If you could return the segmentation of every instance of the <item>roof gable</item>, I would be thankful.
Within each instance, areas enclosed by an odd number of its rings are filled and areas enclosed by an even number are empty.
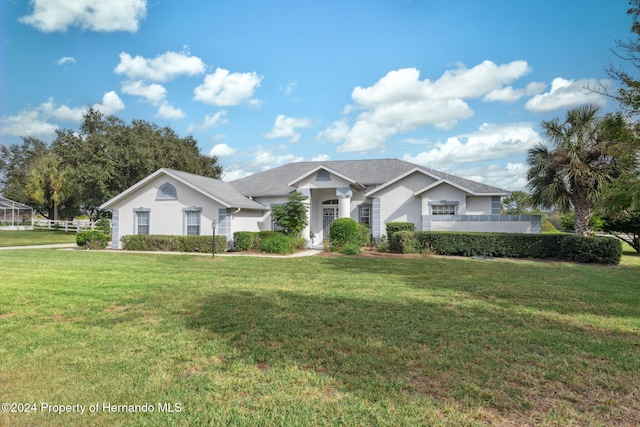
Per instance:
[[[118,202],[133,194],[138,190],[162,175],[168,176],[178,181],[203,195],[208,198],[228,208],[266,209],[266,207],[257,202],[250,199],[237,192],[231,184],[220,180],[189,173],[166,168],[161,168],[108,201],[101,205],[99,209],[109,209]]]
[[[297,187],[296,184],[321,171],[324,171],[331,175],[338,177],[343,180],[352,185],[361,189],[364,189],[365,187],[352,178],[347,176],[328,167],[323,164],[321,164],[300,176],[291,181],[287,185],[291,187]]]
[[[367,198],[378,192],[400,181],[401,181],[407,177],[416,173],[419,173],[434,179],[437,180],[441,178],[432,174],[422,169],[416,167],[381,185],[375,188],[371,191],[366,194]]]

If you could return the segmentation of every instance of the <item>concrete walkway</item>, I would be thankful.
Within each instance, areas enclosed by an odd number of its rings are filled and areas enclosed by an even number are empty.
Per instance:
[[[252,257],[275,258],[291,258],[311,256],[316,255],[322,252],[322,249],[308,249],[306,250],[285,255],[258,253],[235,252],[217,253],[216,252],[215,257]],[[107,249],[100,252],[104,252],[130,254],[152,254],[175,255],[184,255],[207,256],[211,257],[211,253],[189,252],[176,252],[154,251],[138,251],[116,250]],[[26,246],[0,247],[0,250],[40,249],[79,249],[75,243],[67,243],[65,244],[54,244],[48,245]]]

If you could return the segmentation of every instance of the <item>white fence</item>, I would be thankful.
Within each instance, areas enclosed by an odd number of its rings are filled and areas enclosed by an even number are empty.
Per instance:
[[[33,219],[33,228],[36,229],[62,230],[67,231],[74,231],[93,230],[95,227],[95,222],[90,220],[57,221],[40,219]]]

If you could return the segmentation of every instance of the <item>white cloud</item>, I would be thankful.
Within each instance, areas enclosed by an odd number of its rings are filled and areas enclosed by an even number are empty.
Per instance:
[[[297,101],[297,96],[296,98],[293,94],[296,89],[297,89],[298,85],[297,81],[293,80],[284,85],[281,85],[279,89],[282,93],[292,101]]]
[[[102,103],[97,103],[93,105],[93,108],[100,111],[106,115],[112,115],[124,109],[125,105],[116,93],[115,91],[111,91],[104,94],[103,98]]]
[[[478,182],[493,186],[510,191],[528,191],[527,186],[527,177],[528,167],[525,163],[517,162],[512,163],[510,162],[505,165],[494,164],[486,165],[474,166],[463,168],[457,168],[452,172],[459,176]]]
[[[535,113],[543,113],[561,109],[570,109],[587,103],[591,103],[603,107],[606,105],[606,97],[589,89],[591,88],[608,87],[612,84],[609,80],[583,79],[576,81],[572,80],[568,80],[558,77],[552,81],[551,88],[549,92],[538,94],[526,102],[525,107],[526,109]]]
[[[259,101],[255,99],[251,99],[256,88],[260,86],[262,78],[254,72],[246,73],[230,73],[228,69],[217,68],[215,73],[206,75],[203,83],[194,89],[194,100],[200,101],[207,104],[211,104],[221,106],[234,106],[246,101],[253,106],[259,105]]]
[[[312,158],[311,161],[328,161],[330,160],[330,156],[326,154],[321,154]]]
[[[70,27],[77,27],[81,29],[102,32],[126,31],[134,33],[138,30],[140,20],[144,19],[146,12],[147,0],[111,0],[107,1],[101,0],[30,0],[33,10],[30,14],[20,18],[19,22],[30,25],[43,32],[65,31]]]
[[[146,84],[145,82],[137,80],[138,81],[127,81],[122,84],[122,92],[126,94],[142,97],[147,101],[153,104],[159,103],[165,99],[167,92],[164,86],[155,83],[151,84]]]
[[[204,121],[198,125],[193,125],[193,124],[188,127],[188,131],[191,132],[195,130],[195,129],[206,130],[213,127],[228,123],[229,120],[226,117],[228,111],[223,109],[219,111],[212,115],[205,115]]]
[[[231,181],[245,177],[254,173],[255,172],[247,170],[237,165],[232,165],[223,171],[222,177],[224,181]]]
[[[284,115],[277,115],[274,125],[271,131],[263,135],[266,138],[272,139],[279,138],[289,138],[289,142],[296,142],[301,138],[301,134],[294,131],[297,128],[309,127],[311,124],[311,120],[288,117]]]
[[[464,99],[479,98],[492,93],[494,100],[511,100],[514,96],[505,86],[528,73],[530,69],[525,61],[514,61],[507,64],[497,65],[490,61],[485,61],[471,69],[463,68],[446,72],[437,80],[433,82],[428,79],[420,80],[420,72],[415,67],[392,71],[368,88],[356,87],[351,94],[355,104],[344,109],[346,114],[360,111],[351,127],[347,119],[338,120],[318,135],[318,139],[341,143],[337,150],[345,152],[362,152],[383,151],[386,140],[394,135],[430,125],[438,129],[449,130],[456,126],[457,121],[471,117],[474,113]]]
[[[184,112],[179,108],[174,107],[167,102],[164,102],[158,106],[158,111],[156,115],[158,117],[166,119],[181,119],[186,116]]]
[[[228,119],[226,118],[227,112],[225,109],[219,111],[212,115],[205,115],[204,122],[200,125],[201,129],[205,130],[213,127],[228,123]]]
[[[76,63],[76,60],[72,57],[63,57],[54,62],[57,65],[62,65],[66,63]]]
[[[467,163],[504,158],[512,156],[525,154],[528,150],[541,140],[539,134],[535,131],[530,123],[514,123],[505,125],[494,125],[484,124],[477,132],[448,138],[446,142],[435,144],[435,148],[429,151],[420,153],[414,156],[407,154],[403,156],[403,160],[437,169],[447,169],[456,164]]]
[[[226,144],[216,144],[211,150],[209,154],[210,156],[227,157],[235,155],[236,151],[236,150],[230,147]]]
[[[0,119],[0,134],[22,137],[28,136],[38,138],[49,139],[54,137],[58,126],[54,124],[48,123],[38,110],[24,110],[15,115],[11,115]]]
[[[45,139],[52,139],[55,135],[55,130],[59,128],[58,124],[51,122],[58,120],[66,122],[80,123],[89,106],[73,107],[66,105],[56,105],[53,98],[49,98],[47,101],[34,108],[24,110],[14,115],[0,118],[0,134],[24,137],[28,136]],[[124,104],[115,92],[111,91],[104,94],[103,98],[101,103],[96,103],[92,107],[107,115],[113,114],[125,108]]]
[[[262,171],[270,169],[287,163],[304,161],[303,157],[292,154],[278,154],[261,146],[259,146],[255,151],[255,155],[246,169]]]
[[[204,73],[205,69],[205,65],[201,59],[191,55],[187,52],[180,53],[174,52],[169,52],[159,55],[152,59],[148,59],[140,56],[133,57],[127,53],[123,52],[120,55],[120,62],[113,71],[118,74],[123,74],[132,79],[139,79],[164,82],[175,78],[182,75],[192,76]]]

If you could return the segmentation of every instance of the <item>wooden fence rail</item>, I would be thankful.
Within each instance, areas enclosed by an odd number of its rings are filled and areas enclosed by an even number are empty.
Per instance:
[[[33,222],[33,229],[44,229],[55,230],[74,231],[93,230],[95,227],[95,222],[90,220],[55,221],[50,220],[35,219]]]

